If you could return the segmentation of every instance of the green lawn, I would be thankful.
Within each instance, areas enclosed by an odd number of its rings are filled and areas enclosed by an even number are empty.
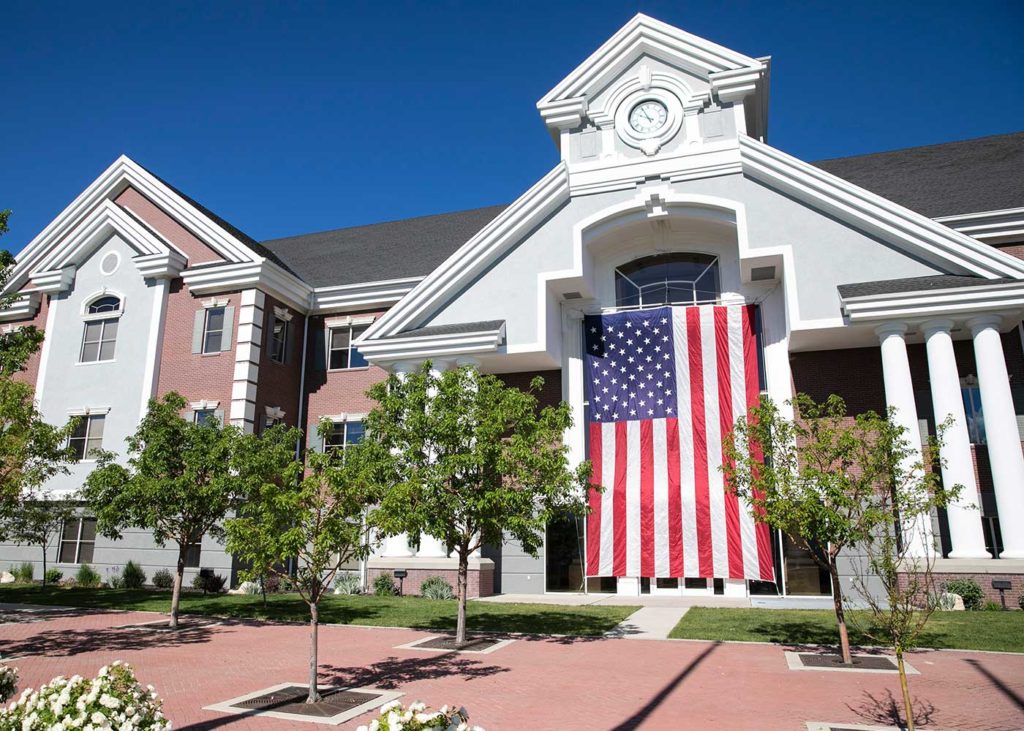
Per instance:
[[[468,629],[472,630],[591,636],[603,634],[635,611],[637,607],[600,606],[564,607],[535,604],[495,604],[470,601],[467,608]],[[452,601],[429,600],[416,597],[332,596],[324,597],[320,607],[320,621],[326,623],[406,627],[431,630],[449,630],[455,627],[456,603]],[[145,590],[59,588],[19,585],[4,585],[0,590],[0,603],[15,603],[168,612],[171,593]],[[265,608],[261,596],[229,595],[205,596],[185,593],[181,601],[181,612],[232,618],[252,618],[306,622],[309,617],[307,605],[296,595],[271,595]]]
[[[788,644],[838,644],[838,635],[834,613],[828,610],[795,610],[712,608],[694,607],[687,613],[671,632],[670,637],[680,639],[695,639],[772,642]],[[932,615],[919,642],[920,647],[1024,652],[1024,611],[1001,612],[973,611],[969,612],[938,612]],[[855,620],[849,623],[851,643],[865,645],[878,644],[858,631]],[[867,614],[856,612],[854,619],[867,623]]]

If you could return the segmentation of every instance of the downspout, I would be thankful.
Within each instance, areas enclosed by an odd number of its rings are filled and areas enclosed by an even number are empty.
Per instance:
[[[308,311],[304,319],[304,326],[303,330],[299,396],[298,398],[297,417],[297,426],[302,430],[304,438],[306,432],[304,420],[305,385],[306,375],[306,367],[308,347],[308,332],[309,320],[313,311],[314,295],[312,290],[309,297],[309,302]],[[297,441],[296,448],[296,459],[300,459],[302,448],[302,438]]]

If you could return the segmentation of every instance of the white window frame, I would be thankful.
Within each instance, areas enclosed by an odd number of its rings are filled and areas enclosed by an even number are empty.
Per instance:
[[[271,318],[270,339],[269,357],[271,361],[280,364],[286,364],[288,339],[290,332],[290,324],[289,320],[279,316],[275,313]],[[278,323],[282,326],[280,338],[275,333]]]
[[[367,329],[372,322],[372,321],[358,321],[327,323],[326,332],[326,363],[328,371],[348,371],[366,369],[370,366],[368,362],[357,366],[351,366],[353,350],[358,352],[358,348],[353,346],[353,342],[357,337],[355,333],[358,329],[360,336]],[[347,330],[349,336],[347,348],[332,349],[333,333],[337,331],[344,331]],[[332,355],[335,351],[347,353],[346,366],[336,368],[331,366]],[[365,355],[360,354],[361,358],[366,361]]]
[[[703,252],[661,252],[667,255],[680,254],[711,257],[711,261],[706,264],[701,272],[692,279],[667,279],[663,282],[657,282],[643,286],[636,284],[629,274],[624,273],[622,269],[646,257],[638,257],[622,263],[614,268],[613,275],[613,290],[615,294],[616,311],[638,310],[675,305],[692,305],[716,303],[721,300],[721,268],[720,256]],[[683,300],[671,300],[667,302],[644,302],[644,290],[668,285],[676,285],[680,288],[689,285],[691,298]],[[712,300],[699,300],[697,296],[697,284],[716,267],[718,268],[719,290],[717,297]],[[638,301],[638,305],[620,305],[618,298],[618,281],[620,277],[635,288]]]
[[[345,418],[336,418],[328,417],[332,423],[332,432],[336,427],[341,427],[342,433],[342,440],[341,444],[328,444],[326,436],[322,438],[321,443],[322,450],[325,452],[337,450],[346,450],[349,445],[349,425],[354,424],[359,424],[363,429],[363,434],[365,438],[365,427],[363,418],[353,416]]]
[[[94,539],[83,541],[82,536],[84,525],[87,520],[92,520],[95,524],[96,518],[87,516],[78,516],[68,519],[77,521],[78,529],[74,540],[66,539],[64,537],[66,521],[61,525],[60,539],[58,543],[58,563],[80,565],[81,563],[81,551],[83,543],[92,545],[93,549],[93,554],[92,561],[95,561],[95,549],[96,541],[94,532]],[[60,560],[63,552],[63,547],[65,543],[70,543],[74,545],[74,560],[69,562]]]
[[[101,449],[106,426],[105,421],[108,412],[104,411],[92,411],[88,412],[73,413],[72,416],[80,418],[85,425],[85,436],[81,440],[83,444],[82,458],[75,460],[78,463],[96,462],[95,458],[89,458],[89,443],[92,438],[93,420],[100,418],[104,420],[104,429],[99,438],[99,448]],[[67,446],[70,448],[73,440],[78,440],[73,433],[68,438]]]
[[[120,319],[124,312],[125,302],[124,297],[118,293],[110,291],[103,291],[87,299],[83,304],[82,309],[83,331],[77,364],[86,365],[115,362],[114,356],[104,359],[100,357],[105,341],[113,344],[112,350],[116,350],[116,343],[120,329],[119,325]],[[89,312],[90,308],[99,300],[108,297],[116,298],[118,302],[118,309],[99,312]],[[99,323],[100,327],[99,340],[87,340],[86,338],[90,324]],[[96,359],[84,360],[86,344],[97,343]],[[111,322],[116,322],[118,331],[111,340],[106,338],[107,328]]]
[[[227,306],[217,304],[213,306],[204,308],[204,316],[202,337],[200,351],[200,355],[207,355],[218,354],[222,352],[225,333],[230,332],[229,325],[226,320],[227,310]],[[220,340],[216,349],[210,350],[207,349],[209,333],[217,331],[211,331],[209,326],[210,314],[215,311],[220,311],[222,318],[222,324],[220,330]]]

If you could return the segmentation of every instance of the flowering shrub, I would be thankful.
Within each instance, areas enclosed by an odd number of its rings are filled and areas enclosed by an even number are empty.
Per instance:
[[[14,703],[0,712],[0,730],[41,731],[63,731],[74,728],[113,729],[120,731],[168,731],[172,725],[161,713],[161,702],[152,687],[144,690],[136,680],[130,666],[119,662],[101,668],[95,679],[88,680],[76,675],[69,679],[59,676],[36,690],[26,689]]]
[[[485,731],[480,726],[469,726],[467,713],[461,709],[457,710],[444,705],[437,711],[428,711],[425,703],[415,702],[404,708],[399,700],[394,700],[380,707],[380,715],[367,726],[360,726],[356,731],[446,731],[450,728],[455,728],[459,731]]]
[[[4,665],[0,665],[0,702],[5,702],[13,696],[17,687],[18,675],[17,669],[11,666]]]

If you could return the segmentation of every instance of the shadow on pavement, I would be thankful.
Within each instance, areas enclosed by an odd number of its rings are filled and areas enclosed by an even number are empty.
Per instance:
[[[847,704],[848,708],[862,718],[873,724],[895,726],[900,729],[906,729],[906,723],[903,717],[903,702],[895,697],[890,689],[886,689],[883,694],[877,697],[867,691],[863,691],[863,700],[857,707]],[[937,708],[929,701],[916,698],[912,698],[912,703],[915,725],[923,726],[932,722]]]
[[[1016,704],[1018,708],[1024,709],[1024,698],[1009,686],[1005,682],[982,665],[980,661],[973,659],[966,659],[965,662],[970,665],[981,674],[987,678],[1001,692],[1008,698]]]
[[[163,648],[208,642],[214,633],[211,627],[185,625],[174,631],[119,628],[94,628],[79,630],[47,630],[16,641],[0,641],[0,654],[13,656],[30,655],[68,656],[97,651],[121,651],[142,650],[158,646]]]
[[[320,677],[325,684],[355,687],[370,686],[391,690],[414,681],[453,677],[458,677],[466,681],[489,677],[501,673],[509,672],[509,668],[466,658],[454,653],[446,653],[431,656],[408,658],[389,657],[364,667],[343,667],[327,665],[321,666]]]
[[[629,731],[640,728],[645,721],[686,678],[722,644],[716,641],[698,655],[641,708],[623,722],[614,727],[613,731]]]

